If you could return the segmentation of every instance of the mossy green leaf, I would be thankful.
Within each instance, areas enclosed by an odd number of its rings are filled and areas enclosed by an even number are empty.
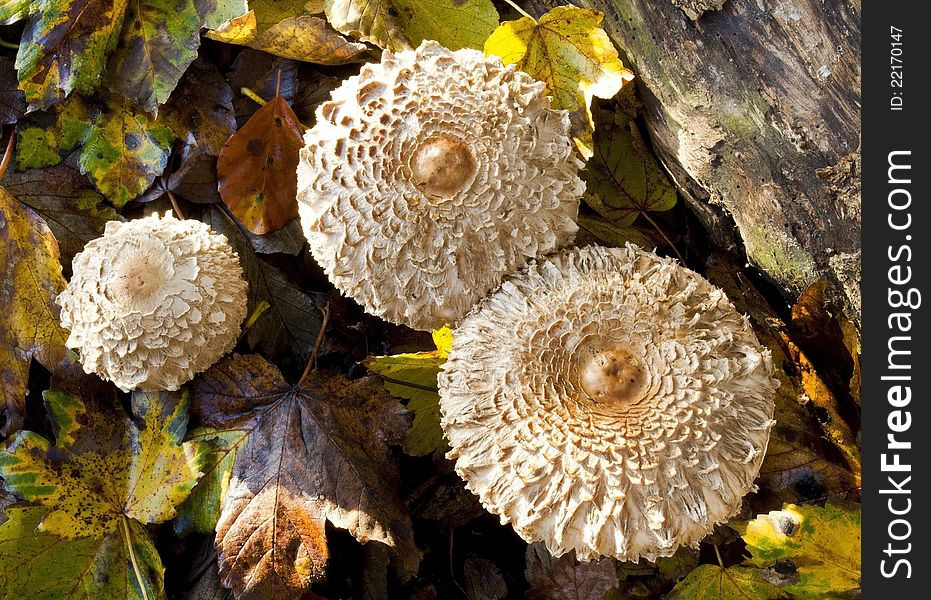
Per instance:
[[[600,26],[604,17],[601,12],[569,6],[558,6],[537,20],[527,17],[504,23],[494,31],[485,43],[484,50],[487,55],[497,55],[507,64],[515,64],[523,71],[546,84],[548,94],[552,95],[554,108],[568,110],[573,121],[573,134],[580,152],[587,158],[591,156],[593,122],[590,108],[593,97],[611,98],[620,90],[623,84],[633,78],[633,73],[624,67],[606,32]]]
[[[675,587],[666,600],[776,600],[789,597],[784,591],[764,578],[758,569],[740,565],[724,568],[717,565],[703,564],[694,569],[680,582]]]
[[[92,109],[79,96],[72,96],[56,106],[53,111],[32,114],[17,123],[18,136],[16,158],[17,169],[21,171],[57,165],[70,152],[83,143],[90,131],[92,124]]]
[[[837,594],[860,588],[861,562],[861,517],[859,509],[853,510],[829,504],[824,507],[787,504],[783,509],[763,514],[739,528],[752,556],[750,563],[763,568],[771,567],[777,560],[791,560],[798,572],[798,579],[790,582],[782,588],[797,598],[822,598],[829,594]]]
[[[432,352],[412,353],[389,356],[370,357],[364,363],[369,369],[382,377],[386,391],[393,396],[408,400],[406,407],[414,413],[414,420],[404,439],[402,449],[407,455],[422,456],[448,447],[440,425],[439,398],[437,387],[437,377],[440,366],[446,361],[446,351],[438,349]]]
[[[56,438],[55,444],[32,431],[21,431],[14,437],[5,451],[0,452],[0,473],[8,490],[50,509],[38,529],[66,539],[99,538],[112,534],[128,519],[144,524],[163,522],[175,516],[175,509],[188,495],[201,474],[206,448],[198,442],[181,442],[186,427],[188,394],[136,392],[133,396],[134,419],[116,417],[121,409],[115,402],[106,410],[90,409],[78,398],[62,392],[47,392],[44,396]]]
[[[2,0],[0,3],[0,25],[5,25],[13,23],[25,18],[37,12],[39,8],[39,3],[34,0]]]
[[[181,536],[191,532],[212,533],[220,516],[226,492],[229,487],[232,470],[237,452],[247,441],[249,431],[237,429],[222,430],[209,427],[201,427],[188,434],[187,440],[205,443],[211,450],[206,454],[202,470],[204,474],[187,499],[178,509],[178,514],[174,521],[174,531]]]
[[[485,42],[499,24],[499,16],[491,0],[391,0],[391,3],[398,13],[407,38],[415,46],[424,40],[434,40],[450,50],[465,48],[482,49]]]
[[[408,38],[398,10],[393,5],[391,0],[325,0],[324,8],[327,19],[334,28],[341,33],[392,51],[401,51],[413,47]]]
[[[46,0],[26,23],[16,60],[20,86],[32,108],[45,109],[61,101],[73,92],[90,93],[96,88],[104,72],[108,55],[116,44],[129,0]]]
[[[128,101],[118,98],[111,101],[92,127],[79,157],[80,172],[88,175],[99,191],[118,208],[141,194],[165,169],[174,135],[169,128],[157,124],[145,113],[135,111]]]
[[[0,526],[0,570],[5,574],[0,580],[0,598],[28,597],[49,600],[75,600],[89,598],[100,600],[152,599],[164,597],[162,574],[164,570],[158,553],[143,526],[136,522],[128,522],[127,526],[100,538],[88,537],[70,540],[41,531],[39,527],[47,511],[45,507],[27,506],[11,506],[6,509],[9,519]],[[143,595],[131,561],[136,562],[147,592]],[[128,551],[127,533],[132,547],[132,559]]]

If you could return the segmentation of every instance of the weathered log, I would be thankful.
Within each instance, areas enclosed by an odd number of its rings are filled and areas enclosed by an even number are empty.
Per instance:
[[[664,0],[581,0],[582,4],[606,12],[605,26],[638,76],[645,117],[655,147],[682,192],[717,244],[746,252],[749,262],[771,278],[790,299],[812,282],[821,277],[835,283],[848,318],[859,324],[860,236],[859,138],[860,122],[860,0]]]

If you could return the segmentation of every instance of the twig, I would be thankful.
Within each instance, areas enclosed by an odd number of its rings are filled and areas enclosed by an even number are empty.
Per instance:
[[[18,50],[20,46],[19,44],[12,43],[0,38],[0,47],[1,47]]]
[[[724,568],[723,561],[720,554],[717,544],[716,544],[714,545],[713,545],[716,555],[719,566],[723,569]]]
[[[532,19],[536,24],[537,20],[531,15],[525,11],[512,0],[505,0],[508,4],[514,8],[517,12],[528,18]]]
[[[268,102],[265,100],[254,91],[247,87],[242,87],[240,90],[241,93],[255,102],[261,106],[265,106]]]
[[[4,176],[12,156],[16,141],[17,134],[15,128],[13,128],[10,135],[2,160],[0,160],[0,180]]]
[[[175,196],[171,190],[167,190],[167,195],[170,201],[177,218],[181,220],[185,219],[184,213],[181,210]]]
[[[673,243],[668,237],[662,229],[645,211],[641,211],[641,214],[662,237],[670,247],[679,259],[680,261],[685,262],[684,258]]]
[[[314,371],[314,366],[318,352],[324,338],[330,314],[329,304],[326,304],[323,309],[323,314],[322,321],[319,333],[314,345],[311,355],[306,365],[298,384],[299,387],[303,387],[306,383],[310,375]]]

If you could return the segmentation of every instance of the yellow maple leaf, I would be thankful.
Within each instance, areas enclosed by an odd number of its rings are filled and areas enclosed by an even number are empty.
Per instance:
[[[497,55],[507,64],[515,64],[522,70],[547,85],[547,92],[553,96],[553,108],[568,109],[573,120],[575,141],[581,153],[588,159],[592,156],[592,133],[594,124],[590,106],[593,97],[611,98],[635,75],[622,64],[606,32],[600,28],[604,16],[601,12],[569,6],[561,6],[550,11],[538,21],[530,17],[504,23],[494,31],[485,44],[485,55]]]

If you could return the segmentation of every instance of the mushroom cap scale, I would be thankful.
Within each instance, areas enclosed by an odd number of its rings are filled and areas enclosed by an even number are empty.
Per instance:
[[[671,556],[679,546],[697,546],[700,539],[739,510],[743,495],[753,490],[773,422],[775,380],[769,351],[759,344],[746,317],[739,314],[721,290],[677,263],[629,245],[625,248],[590,247],[570,250],[530,264],[524,271],[505,280],[499,290],[474,309],[454,332],[452,349],[439,377],[442,423],[458,472],[487,508],[529,542],[542,541],[556,557],[574,549],[580,560],[609,555],[626,561]]]
[[[299,213],[312,253],[337,288],[385,320],[427,330],[458,321],[478,301],[527,260],[571,243],[577,230],[576,219],[584,184],[577,174],[583,163],[573,154],[567,111],[552,110],[543,83],[476,50],[449,51],[435,42],[424,41],[415,51],[383,52],[381,62],[363,66],[360,75],[348,78],[317,111],[316,125],[306,133],[298,171]]]
[[[79,350],[84,370],[112,381],[121,389],[176,390],[196,374],[206,369],[235,346],[246,311],[247,286],[236,254],[222,235],[213,234],[207,225],[199,221],[175,219],[170,212],[163,217],[155,215],[126,222],[108,221],[103,236],[91,241],[73,259],[73,277],[56,301],[60,305],[62,326],[70,330],[67,346]]]

